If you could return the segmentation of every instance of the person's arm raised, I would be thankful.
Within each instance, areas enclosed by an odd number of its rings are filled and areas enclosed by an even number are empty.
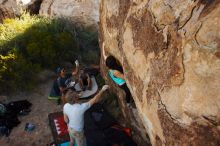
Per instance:
[[[110,87],[108,85],[104,85],[97,95],[95,97],[89,101],[90,105],[92,105],[98,102],[98,100],[99,102],[101,98],[103,93],[105,92],[103,91],[105,91]]]
[[[75,61],[76,67],[73,71],[72,74],[73,76],[78,74],[79,70],[79,61],[77,60]]]

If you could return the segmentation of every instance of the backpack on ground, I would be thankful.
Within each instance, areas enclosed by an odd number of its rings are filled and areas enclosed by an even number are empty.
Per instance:
[[[127,132],[126,132],[124,127],[120,126],[117,122],[107,111],[101,104],[95,104],[88,110],[86,112],[84,116],[84,130],[87,142],[87,146],[110,146],[114,145],[127,146],[137,146]]]

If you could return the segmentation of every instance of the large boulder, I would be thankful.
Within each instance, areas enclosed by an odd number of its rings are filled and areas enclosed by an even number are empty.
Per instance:
[[[42,2],[39,14],[41,15],[53,17],[67,18],[74,22],[84,26],[86,27],[93,26],[97,28],[99,19],[99,6],[100,0],[43,0],[43,2]]]
[[[40,7],[42,0],[0,0],[0,23],[2,23],[4,19],[9,18],[14,18],[20,16],[22,12],[23,11],[25,10],[30,12],[30,14],[38,14],[39,12]]]
[[[143,146],[148,134],[152,145],[197,145],[204,146],[211,145],[215,146],[220,144],[220,24],[220,1],[216,0],[211,0],[207,1],[203,0],[194,1],[182,0],[116,0],[102,0],[100,10],[100,45],[102,53],[101,63],[102,73],[105,79],[111,86],[112,91],[118,94],[119,100],[124,116],[129,124],[136,130],[142,139],[137,143]],[[105,60],[108,55],[114,56],[121,64],[123,68],[126,81],[135,102],[137,108],[136,112],[131,112],[130,108],[126,106],[123,92],[109,78],[105,64]],[[140,117],[140,121],[135,119]]]
[[[18,4],[17,6],[17,1],[13,0],[0,0],[0,23],[2,23],[4,19],[9,18],[15,18],[15,17],[20,15],[20,10]]]
[[[40,9],[41,5],[41,3],[44,1],[42,0],[20,0],[23,1],[23,4],[26,10],[30,12],[30,14],[39,14]]]

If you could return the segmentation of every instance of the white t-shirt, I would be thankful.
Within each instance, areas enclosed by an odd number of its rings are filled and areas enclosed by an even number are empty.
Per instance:
[[[68,103],[65,104],[63,108],[63,112],[68,116],[69,121],[68,125],[71,129],[72,128],[77,131],[82,131],[84,126],[84,115],[85,111],[91,107],[90,103],[88,102],[80,104],[72,104],[72,105]]]

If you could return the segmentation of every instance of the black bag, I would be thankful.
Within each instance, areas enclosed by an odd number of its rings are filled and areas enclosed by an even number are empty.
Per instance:
[[[115,128],[115,125],[119,125],[116,127],[121,127],[117,122],[105,109],[101,104],[95,104],[88,110],[86,112],[84,116],[84,130],[87,142],[87,146],[111,146],[114,144],[118,144],[122,146],[137,146],[133,141],[126,133],[123,129],[123,127],[121,128]]]
[[[117,144],[121,146],[137,146],[137,145],[128,135],[123,129],[124,128],[119,125],[115,125],[111,127],[104,130],[105,135],[107,138],[107,139],[111,141],[111,144]],[[118,127],[120,128],[115,128],[115,126]]]
[[[0,116],[3,116],[6,112],[6,108],[4,104],[0,102]]]
[[[10,136],[9,135],[10,133],[13,128],[19,124],[20,124],[20,120],[19,122],[17,115],[20,114],[21,116],[21,114],[25,115],[31,111],[29,109],[32,104],[26,100],[21,100],[19,101],[11,102],[6,105],[5,104],[6,110],[4,113],[5,114],[0,115],[0,135]]]
[[[9,130],[6,126],[0,126],[0,136],[5,136],[3,135],[9,136],[10,132],[10,128]]]
[[[22,111],[24,110],[28,110],[31,106],[32,105],[29,101],[25,100],[19,100],[21,101],[16,101],[8,103],[6,106],[7,111],[12,112],[18,114]]]
[[[99,104],[95,104],[88,110],[86,112],[84,116],[84,130],[87,142],[87,146],[111,146],[103,132],[103,129],[107,128],[116,123],[116,122],[106,111],[103,107],[103,106]]]
[[[0,123],[1,131],[1,135],[9,136],[10,133],[12,129],[18,125],[19,123],[20,125],[20,122],[17,117],[16,113],[9,112],[7,111],[4,116],[0,116]]]

